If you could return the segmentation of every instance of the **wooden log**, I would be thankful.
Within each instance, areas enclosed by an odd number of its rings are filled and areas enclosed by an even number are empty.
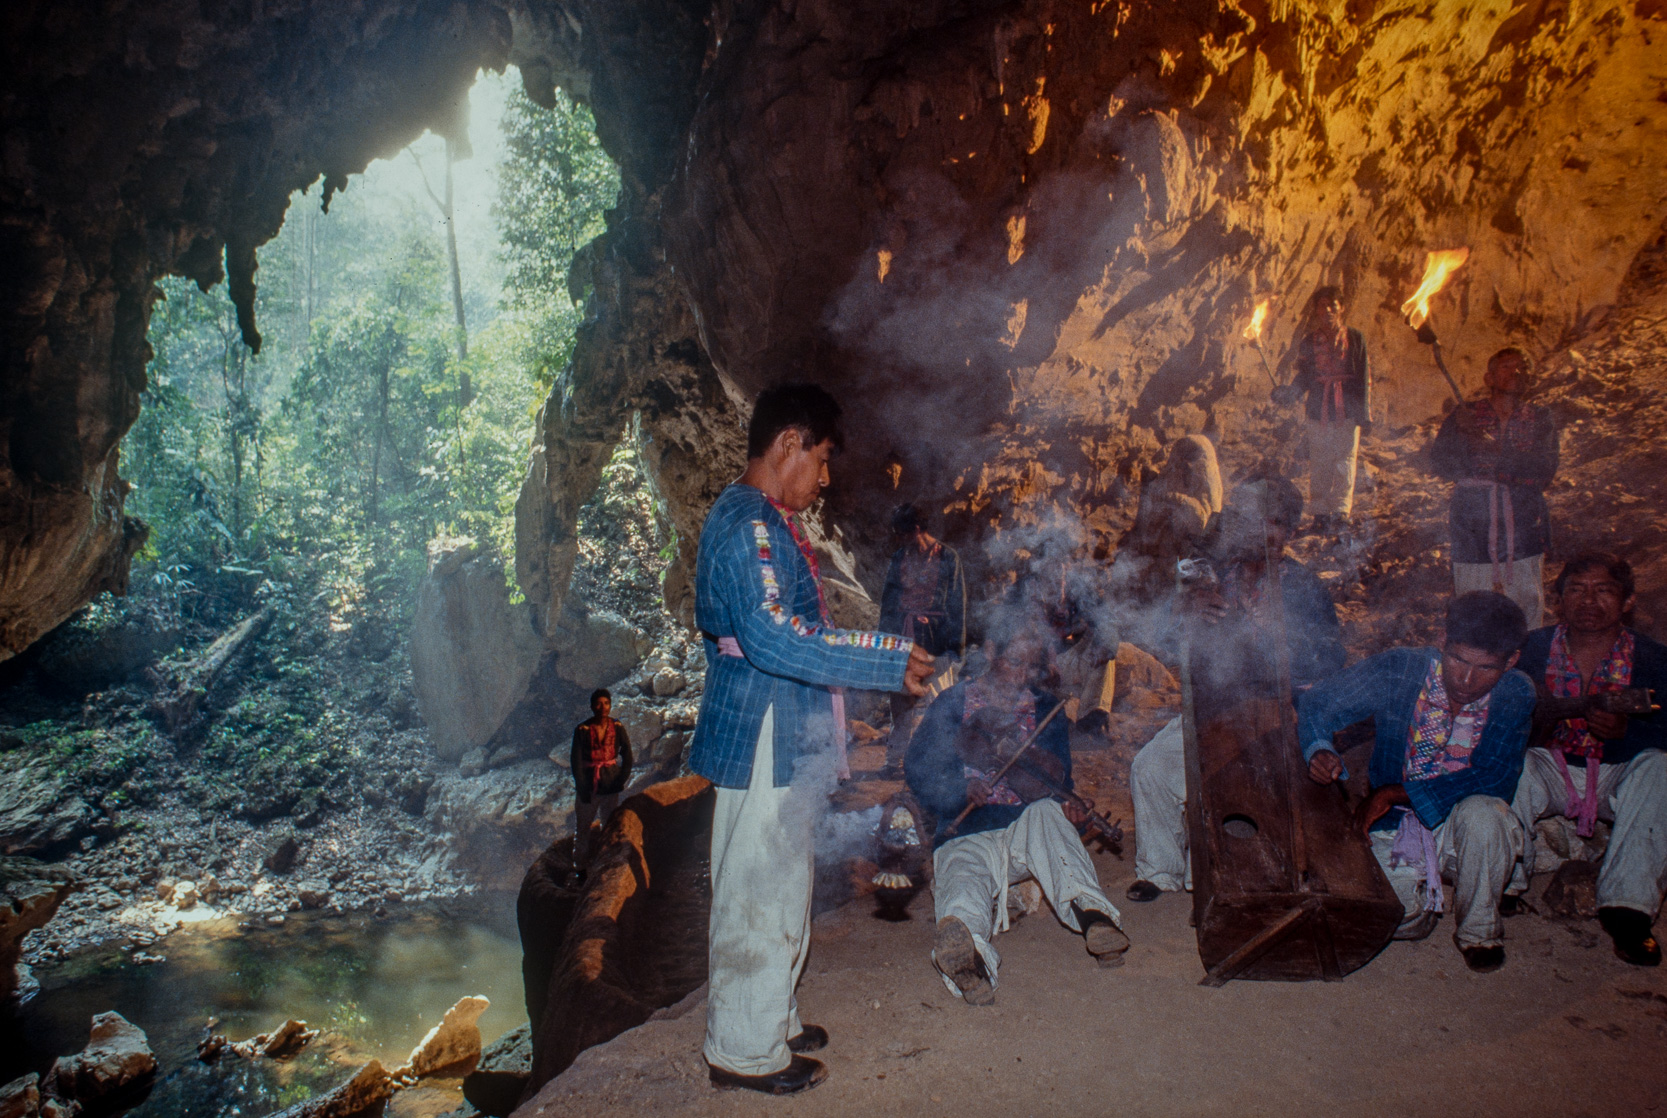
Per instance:
[[[233,662],[249,642],[263,633],[273,616],[270,607],[264,608],[225,632],[212,643],[204,653],[177,673],[172,684],[155,700],[154,705],[170,734],[176,734],[194,721],[205,699],[227,666]]]

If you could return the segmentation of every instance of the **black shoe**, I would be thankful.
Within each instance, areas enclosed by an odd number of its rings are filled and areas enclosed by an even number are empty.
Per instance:
[[[774,1095],[785,1095],[812,1088],[827,1078],[827,1068],[820,1061],[804,1056],[795,1054],[787,1067],[777,1072],[765,1075],[747,1076],[725,1070],[708,1064],[710,1081],[713,1086],[722,1089],[746,1089]]]
[[[1152,882],[1142,879],[1138,879],[1129,886],[1126,892],[1127,899],[1136,902],[1143,903],[1153,901],[1163,894],[1163,890]]]
[[[1505,953],[1503,946],[1474,946],[1460,949],[1468,969],[1476,973],[1490,973],[1498,970],[1504,965]]]
[[[1619,907],[1603,907],[1598,910],[1599,923],[1612,938],[1616,956],[1631,965],[1652,967],[1661,965],[1662,951],[1652,932],[1652,919],[1646,914],[1634,909]]]
[[[993,987],[970,930],[957,917],[949,916],[938,921],[933,956],[935,966],[957,987],[967,1005],[978,1006],[992,1005],[994,1001]]]
[[[1507,918],[1534,913],[1538,911],[1520,894],[1506,894],[1501,899],[1498,909],[1501,916]]]
[[[1085,909],[1073,902],[1072,906],[1082,930],[1087,950],[1102,968],[1111,968],[1123,965],[1130,941],[1106,913],[1095,910]]]
[[[793,1053],[802,1053],[818,1051],[826,1047],[829,1042],[829,1035],[826,1029],[817,1025],[805,1024],[797,1035],[787,1039],[786,1045]]]

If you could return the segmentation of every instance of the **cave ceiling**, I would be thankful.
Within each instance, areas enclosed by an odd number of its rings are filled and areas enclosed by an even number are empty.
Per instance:
[[[124,516],[118,453],[145,381],[147,319],[161,275],[229,282],[251,344],[258,247],[279,230],[291,193],[324,178],[327,192],[429,128],[462,140],[456,107],[478,68],[516,64],[534,101],[560,86],[591,105],[624,184],[607,233],[575,259],[573,289],[589,292],[577,353],[542,411],[517,516],[517,569],[546,633],[560,618],[579,509],[634,413],[652,479],[687,550],[710,500],[738,466],[742,401],[764,384],[795,376],[828,384],[851,410],[853,438],[820,530],[845,575],[872,578],[884,507],[904,496],[943,511],[958,532],[991,535],[1060,509],[1091,534],[1110,535],[1149,461],[1181,433],[1253,442],[1273,424],[1262,367],[1238,335],[1257,300],[1272,297],[1268,351],[1282,352],[1304,299],[1321,282],[1345,285],[1395,425],[1438,412],[1444,385],[1398,312],[1430,249],[1468,245],[1471,258],[1434,310],[1452,369],[1468,389],[1500,344],[1549,353],[1600,321],[1634,258],[1667,218],[1667,3],[1625,2],[1234,3],[1229,0],[924,1],[404,0],[98,3],[21,0],[4,10],[0,245],[0,659],[21,649],[103,589],[119,590],[145,527]]]

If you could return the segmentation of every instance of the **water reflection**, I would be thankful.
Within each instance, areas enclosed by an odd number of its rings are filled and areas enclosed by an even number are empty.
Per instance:
[[[0,1037],[0,1083],[29,1070],[45,1071],[54,1057],[83,1048],[93,1014],[114,1009],[145,1030],[160,1063],[157,1085],[133,1116],[262,1115],[335,1085],[370,1057],[398,1067],[423,1035],[461,995],[483,994],[493,1003],[479,1023],[487,1043],[525,1020],[513,896],[489,894],[444,906],[389,909],[387,916],[291,914],[282,926],[240,928],[226,921],[183,929],[151,949],[167,956],[164,963],[135,967],[119,949],[96,949],[37,973],[43,989],[5,1030],[21,1036]],[[210,1028],[235,1040],[273,1029],[287,1017],[297,1017],[326,1032],[292,1061],[223,1059],[211,1067],[197,1063],[196,1046]]]

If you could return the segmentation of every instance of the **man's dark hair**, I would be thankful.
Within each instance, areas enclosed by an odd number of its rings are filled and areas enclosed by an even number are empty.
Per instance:
[[[1446,616],[1446,643],[1465,645],[1504,659],[1519,650],[1527,634],[1527,623],[1522,609],[1508,597],[1491,591],[1472,591],[1453,598],[1449,604]]]
[[[1335,301],[1347,308],[1348,304],[1342,288],[1335,285],[1324,285],[1315,290],[1311,296],[1305,308],[1305,316],[1311,320],[1318,311],[1321,306],[1330,301]]]
[[[594,709],[596,703],[598,699],[606,698],[611,702],[612,697],[610,691],[605,688],[600,688],[593,691],[590,696],[589,705]]]
[[[894,534],[901,535],[906,535],[918,528],[924,527],[924,519],[918,509],[912,504],[905,504],[897,506],[894,510],[891,519],[891,528]]]
[[[1609,552],[1593,550],[1579,553],[1566,562],[1553,583],[1554,592],[1561,596],[1569,579],[1578,574],[1594,570],[1603,570],[1621,586],[1623,600],[1632,597],[1635,592],[1635,577],[1629,562]]]
[[[831,440],[836,449],[843,449],[843,438],[840,429],[841,408],[832,396],[819,386],[799,383],[781,385],[764,390],[757,397],[748,428],[748,459],[761,458],[779,434],[786,430],[799,430],[804,437],[807,449]]]
[[[1534,359],[1524,350],[1515,346],[1508,346],[1497,351],[1488,359],[1487,366],[1490,370],[1503,359],[1509,357],[1515,357],[1521,362],[1523,371],[1531,374],[1535,368]]]

